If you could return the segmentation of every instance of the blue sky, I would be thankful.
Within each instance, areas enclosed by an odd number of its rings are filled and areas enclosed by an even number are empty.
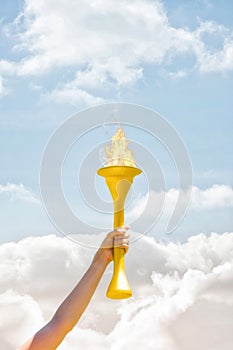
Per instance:
[[[193,186],[197,187],[194,207],[173,236],[176,240],[201,232],[223,232],[232,230],[232,154],[233,26],[231,17],[233,6],[231,1],[118,1],[44,1],[11,1],[0,3],[0,122],[1,134],[0,173],[1,233],[2,241],[16,240],[29,235],[37,235],[56,232],[40,204],[39,181],[40,162],[44,148],[52,132],[65,120],[79,111],[103,102],[127,102],[141,105],[153,109],[165,117],[180,134],[186,145],[193,163]],[[177,187],[175,170],[164,151],[160,150],[158,156],[163,164],[167,180],[167,190]],[[105,142],[111,135],[101,130],[99,136],[91,137],[93,142],[102,137]],[[154,232],[162,232],[160,225]],[[69,200],[75,201],[76,192]],[[81,208],[85,217],[85,205]],[[67,175],[66,186],[70,187]]]

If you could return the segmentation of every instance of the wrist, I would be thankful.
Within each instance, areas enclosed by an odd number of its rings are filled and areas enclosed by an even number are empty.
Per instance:
[[[97,263],[98,265],[102,265],[103,267],[107,267],[107,266],[111,261],[112,259],[109,258],[109,255],[106,249],[102,248],[99,248],[96,253],[93,260],[93,263]]]

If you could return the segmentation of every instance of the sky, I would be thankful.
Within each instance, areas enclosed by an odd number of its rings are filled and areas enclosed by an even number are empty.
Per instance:
[[[147,222],[153,219],[162,194],[166,200],[156,223],[136,245],[142,244],[140,253],[145,255],[150,241],[152,246],[158,245],[162,255],[171,250],[183,267],[167,263],[167,270],[156,271],[165,261],[148,260],[144,270],[133,269],[133,258],[128,257],[132,279],[140,292],[126,307],[120,306],[118,315],[111,323],[107,318],[106,325],[111,324],[110,328],[99,329],[91,320],[94,310],[83,322],[81,339],[72,334],[67,344],[78,341],[86,342],[90,331],[101,349],[106,349],[109,340],[117,338],[129,317],[138,330],[144,317],[156,323],[156,334],[162,333],[158,349],[187,349],[187,344],[181,336],[182,324],[191,324],[200,315],[202,304],[214,321],[218,311],[227,319],[225,324],[213,323],[213,327],[222,327],[227,331],[229,316],[226,304],[233,305],[228,291],[232,283],[228,274],[232,266],[232,257],[225,246],[232,241],[233,174],[232,157],[233,24],[232,19],[233,5],[231,1],[198,0],[190,1],[126,0],[122,1],[104,0],[89,1],[61,0],[7,0],[0,3],[0,207],[0,243],[2,271],[9,271],[9,285],[1,278],[1,304],[20,308],[19,313],[28,312],[28,321],[32,316],[35,322],[31,329],[29,320],[13,344],[9,338],[10,332],[4,328],[5,337],[0,340],[7,350],[13,349],[22,338],[22,333],[26,336],[51,315],[54,306],[49,297],[42,300],[34,284],[25,292],[22,281],[31,277],[33,269],[46,281],[46,277],[36,264],[36,256],[43,258],[44,250],[57,262],[53,247],[60,246],[60,258],[74,250],[77,257],[83,252],[74,241],[68,242],[47,214],[41,197],[40,176],[41,163],[47,144],[57,130],[74,116],[80,128],[89,120],[99,125],[73,144],[66,156],[62,170],[62,189],[72,211],[91,227],[87,234],[77,227],[77,242],[99,241],[97,230],[108,230],[112,224],[112,213],[105,215],[91,208],[80,195],[78,174],[84,177],[82,192],[87,196],[93,186],[103,205],[112,205],[104,182],[94,174],[101,162],[103,147],[111,138],[122,120],[126,123],[124,129],[138,163],[144,171],[135,181],[126,212],[126,221],[132,225],[139,216],[142,224],[133,229],[142,233]],[[182,141],[190,159],[192,171],[192,194],[188,209],[178,227],[170,235],[165,232],[180,191],[177,164],[171,157],[173,150],[141,128],[134,127],[126,124],[133,117],[127,104],[144,113],[141,121],[152,130],[157,129],[156,116],[161,116]],[[150,170],[150,159],[143,156],[145,150],[159,164],[163,177],[147,182],[154,175]],[[199,348],[223,349],[221,333],[215,344],[208,342],[208,329]],[[164,311],[155,321],[152,316],[158,307],[158,295],[164,306]],[[87,162],[90,152],[100,144],[95,154],[96,168]],[[12,284],[20,260],[25,272]],[[173,317],[179,321],[177,327],[171,329],[170,311],[175,309]],[[182,254],[191,252],[192,248],[200,252],[199,257],[193,253],[182,263]],[[111,313],[111,305],[99,297],[98,303]],[[48,293],[56,300],[63,298],[47,285]],[[83,265],[88,262],[93,251],[87,249]],[[149,196],[153,202],[149,209],[144,211]],[[152,329],[142,330],[143,336],[151,336]],[[180,305],[179,294],[187,295]],[[116,342],[114,349],[121,349],[123,345]],[[225,349],[229,348],[230,340],[226,337]],[[74,275],[71,267],[70,273],[69,286]],[[107,112],[100,114],[102,104]],[[190,337],[195,340],[195,335],[190,329]],[[202,281],[203,289],[198,287],[198,281]],[[193,289],[186,286],[192,280]],[[216,287],[215,276],[221,283]],[[42,249],[36,251],[37,241]],[[76,264],[67,258],[67,264]],[[151,350],[155,346],[151,337]],[[222,252],[219,258],[218,243]],[[14,326],[9,318],[9,328]],[[28,305],[32,306],[31,315],[28,309]],[[147,306],[144,314],[139,312]],[[145,290],[146,299],[141,299]],[[29,256],[31,250],[36,253]]]

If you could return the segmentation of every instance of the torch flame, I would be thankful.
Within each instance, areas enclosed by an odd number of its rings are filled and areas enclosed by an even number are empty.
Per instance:
[[[117,131],[115,135],[111,138],[111,144],[107,145],[105,148],[105,153],[107,161],[106,162],[106,167],[111,166],[127,166],[136,167],[136,163],[134,158],[133,153],[128,147],[129,141],[126,140],[124,130],[123,132],[122,126],[120,126]]]

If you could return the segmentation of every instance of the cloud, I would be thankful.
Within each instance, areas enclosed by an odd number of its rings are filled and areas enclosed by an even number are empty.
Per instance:
[[[38,197],[34,194],[30,188],[22,184],[16,184],[10,183],[0,185],[0,202],[2,206],[1,215],[1,243],[24,238],[22,237],[41,235],[49,233],[56,233],[57,231],[48,218]],[[233,191],[231,187],[226,185],[214,185],[205,189],[201,189],[196,186],[192,186],[192,196],[190,205],[186,213],[184,220],[171,237],[174,240],[178,239],[183,240],[191,233],[206,232],[204,233],[232,231],[232,227],[231,212],[233,204]],[[131,225],[134,229],[142,232],[151,225],[158,219],[155,227],[149,231],[157,234],[155,236],[166,240],[166,229],[169,218],[175,207],[179,192],[175,187],[164,192],[157,192],[153,190],[149,192],[151,204],[145,211],[147,203],[148,195],[141,195],[133,197],[132,201],[127,204],[125,210],[125,218],[127,223]],[[84,221],[90,224],[89,232],[92,232],[91,228],[95,220],[90,218],[85,206],[78,205],[84,209],[78,213]],[[108,214],[102,217],[111,225]],[[101,219],[98,219],[97,214],[96,219],[101,227],[102,223]],[[93,238],[86,236],[88,243]],[[165,193],[165,202],[162,207],[164,195]],[[161,216],[158,216],[161,209]]]
[[[0,68],[7,74],[15,74],[21,77],[34,76],[45,76],[52,71],[63,69],[69,72],[68,77],[62,73],[63,79],[58,81],[58,86],[50,90],[50,96],[57,101],[65,101],[71,99],[72,103],[78,103],[83,102],[87,104],[99,103],[100,98],[94,90],[98,89],[100,95],[100,89],[118,89],[129,84],[133,84],[142,78],[144,69],[148,65],[160,66],[165,64],[167,67],[180,57],[184,58],[193,57],[195,68],[201,72],[224,71],[233,70],[232,59],[233,48],[231,31],[219,24],[209,21],[201,22],[193,32],[187,28],[179,28],[172,26],[167,15],[165,5],[160,1],[139,0],[129,1],[100,0],[87,2],[83,1],[69,1],[67,5],[64,1],[43,0],[38,3],[32,0],[26,0],[22,11],[12,24],[5,26],[5,30],[8,40],[14,40],[14,47],[13,52],[20,52],[23,58],[17,62],[0,61]],[[167,72],[171,78],[183,78],[187,73],[184,66],[177,72]],[[222,45],[218,47],[211,44],[217,36]]]
[[[214,185],[210,188],[209,188],[202,190],[195,186],[193,186],[192,195],[192,199],[191,208],[194,210],[200,210],[204,209],[204,210],[228,207],[232,207],[233,205],[233,190],[230,186],[224,185]]]
[[[233,40],[228,39],[227,37],[224,41],[223,49],[221,51],[211,54],[208,51],[201,54],[198,60],[198,63],[200,67],[200,70],[206,72],[214,72],[218,71],[223,72],[233,69]]]
[[[233,233],[217,234],[213,233],[208,237],[202,234],[188,238],[188,242],[163,244],[158,242],[152,237],[144,237],[133,244],[126,258],[127,273],[133,290],[133,298],[122,301],[107,300],[104,295],[111,275],[111,267],[107,270],[91,303],[79,323],[67,337],[59,348],[65,350],[77,347],[84,349],[119,350],[127,347],[136,349],[183,350],[203,349],[208,350],[231,350],[233,340],[232,329],[233,299],[232,295],[233,279]],[[6,350],[12,350],[38,329],[42,323],[49,319],[61,301],[80,278],[90,262],[94,252],[83,248],[67,239],[54,236],[28,238],[16,243],[9,243],[0,246],[0,305],[1,309],[0,324],[0,342]]]
[[[35,328],[40,328],[44,323],[44,321],[40,307],[31,296],[27,295],[21,295],[9,289],[1,294],[0,295],[0,311],[1,309],[0,318],[0,343],[2,349],[7,350],[15,349],[15,346],[21,342],[22,337],[27,337],[28,331],[33,332]],[[20,332],[16,332],[12,335],[12,329],[17,329],[20,323],[22,326]]]
[[[189,208],[189,210],[198,212],[203,211],[219,209],[224,208],[229,208],[233,206],[233,190],[230,186],[224,185],[220,185],[216,184],[211,187],[206,189],[201,189],[196,186],[192,186],[192,191],[191,202]],[[180,192],[182,197],[183,192],[177,189],[173,188],[165,192],[157,192],[152,190],[145,195],[141,196],[132,203],[128,209],[128,217],[130,221],[141,215],[144,211],[148,200],[148,196],[151,196],[153,202],[159,204],[157,203],[162,203],[161,200],[165,194],[165,201],[164,205],[163,212],[165,216],[170,215],[176,204]],[[147,210],[147,215],[154,216],[154,209],[151,205],[151,210]]]
[[[70,86],[70,84],[66,84],[65,86],[61,88],[57,88],[50,93],[47,94],[47,98],[54,100],[59,103],[68,103],[76,105],[77,104],[81,104],[83,103],[87,105],[93,105],[100,104],[105,102],[104,98],[100,97],[96,97],[93,95],[82,89],[78,88],[75,86]]]
[[[0,202],[2,206],[1,215],[1,238],[0,242],[8,242],[12,240],[17,240],[28,236],[47,235],[47,233],[57,233],[56,229],[48,218],[39,198],[34,194],[30,188],[22,184],[17,184],[10,183],[0,185]],[[231,231],[232,227],[231,212],[233,204],[233,191],[231,187],[226,185],[215,185],[205,189],[201,189],[196,186],[192,186],[192,197],[190,205],[185,215],[185,219],[170,238],[174,240],[179,239],[184,241],[190,232],[194,234],[200,232],[211,233],[212,231],[219,232]],[[149,231],[156,234],[156,237],[167,240],[166,229],[169,218],[175,207],[179,192],[175,187],[165,192],[157,192],[153,190],[149,192],[151,204],[145,211],[145,207],[147,204],[148,195],[141,194],[133,198],[125,207],[125,221],[132,226],[134,230],[138,230],[143,233],[146,228],[156,222],[156,226]],[[84,221],[90,225],[88,232],[92,232],[91,228],[95,220],[90,218],[85,205],[80,204],[78,211]],[[103,218],[111,225],[111,220],[107,214],[100,219],[96,215],[96,219],[101,227]],[[86,239],[83,243],[88,245],[93,238],[86,235]],[[72,202],[70,206],[75,208],[77,214],[77,209]],[[163,207],[163,201],[165,193],[165,201]],[[80,212],[80,208],[84,209]]]
[[[6,183],[8,184],[4,185],[0,184],[0,196],[6,196],[12,200],[20,200],[34,204],[39,204],[40,202],[36,197],[30,188],[25,187],[23,184]]]
[[[195,34],[200,42],[197,52],[197,66],[201,72],[224,72],[233,69],[233,37],[229,30],[223,26],[210,21],[208,21],[200,24],[199,28],[196,29]],[[219,40],[221,44],[220,48],[216,48],[213,42],[218,42]]]

